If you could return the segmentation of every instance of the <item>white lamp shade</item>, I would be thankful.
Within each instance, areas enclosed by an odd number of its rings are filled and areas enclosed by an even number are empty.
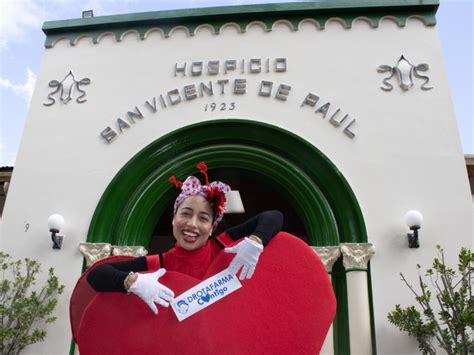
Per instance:
[[[408,227],[421,227],[421,226],[423,222],[423,217],[421,213],[419,211],[415,210],[410,210],[405,214],[404,219]]]
[[[52,214],[48,219],[48,225],[50,229],[54,229],[59,231],[63,226],[64,224],[64,219],[61,215],[57,214]]]
[[[242,200],[241,199],[239,191],[235,190],[236,191],[231,191],[227,193],[226,194],[226,208],[224,213],[245,213],[245,211]]]

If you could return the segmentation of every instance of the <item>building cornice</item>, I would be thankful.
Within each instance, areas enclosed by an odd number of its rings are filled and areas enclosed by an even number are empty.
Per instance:
[[[391,18],[400,26],[404,26],[408,18],[419,18],[426,26],[432,26],[436,24],[435,14],[439,5],[439,0],[324,0],[320,1],[233,6],[174,10],[128,14],[45,22],[42,29],[47,36],[44,47],[51,48],[58,40],[67,38],[73,46],[80,37],[89,36],[94,44],[98,42],[103,34],[108,33],[115,35],[116,40],[120,41],[125,33],[136,30],[141,39],[145,39],[150,30],[159,30],[167,38],[175,28],[186,28],[190,36],[195,34],[196,30],[204,25],[211,27],[216,34],[220,33],[223,26],[230,24],[238,27],[241,32],[245,32],[248,26],[256,22],[260,23],[267,31],[271,31],[274,23],[284,21],[294,30],[298,30],[300,23],[304,21],[311,21],[322,30],[329,19],[337,19],[345,28],[351,28],[354,21],[361,18],[366,21],[373,27],[378,27],[380,21],[385,18]]]

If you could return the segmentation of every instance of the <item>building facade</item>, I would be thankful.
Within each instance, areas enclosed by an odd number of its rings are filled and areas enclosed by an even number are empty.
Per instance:
[[[228,182],[241,193],[246,215],[226,216],[228,225],[266,208],[278,208],[286,214],[285,230],[304,239],[325,261],[337,295],[338,312],[322,353],[332,354],[416,354],[417,344],[389,323],[386,315],[397,304],[408,305],[415,302],[398,277],[400,272],[413,277],[416,264],[428,266],[440,243],[452,262],[461,246],[472,246],[472,200],[436,26],[437,1],[351,1],[277,4],[169,11],[46,22],[43,27],[46,37],[44,54],[2,218],[2,248],[17,258],[27,256],[39,260],[44,268],[53,267],[67,290],[60,298],[57,321],[49,326],[46,342],[28,347],[24,353],[65,354],[71,347],[67,302],[84,267],[80,243],[105,243],[118,246],[142,246],[153,252],[159,250],[156,240],[171,235],[169,226],[171,206],[176,193],[167,180],[171,174],[181,178],[194,173],[196,162],[207,161],[212,176]],[[420,230],[420,248],[408,248],[404,213],[418,209],[425,218]],[[55,212],[65,218],[63,249],[53,251],[46,221]]]

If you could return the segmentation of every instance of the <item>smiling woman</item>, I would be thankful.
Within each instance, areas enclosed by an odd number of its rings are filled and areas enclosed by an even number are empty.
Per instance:
[[[225,193],[230,192],[230,187],[220,181],[208,182],[207,167],[202,161],[197,167],[205,177],[205,185],[194,176],[189,176],[184,183],[177,181],[173,175],[169,180],[182,190],[175,201],[172,225],[176,245],[166,253],[144,257],[121,262],[102,264],[89,272],[87,279],[96,291],[113,291],[133,293],[140,297],[156,315],[158,311],[155,303],[167,307],[174,296],[173,291],[156,281],[168,270],[181,272],[201,280],[209,266],[225,245],[235,244],[224,251],[235,255],[228,268],[231,273],[240,274],[240,279],[251,279],[263,248],[281,229],[284,216],[278,211],[266,211],[235,227],[228,229],[215,238],[211,238],[213,232],[222,219],[226,205]],[[153,273],[141,274],[145,271],[154,271]],[[233,241],[238,241],[237,245]]]
[[[213,212],[207,200],[202,196],[197,195],[187,198],[180,206],[177,212],[174,216],[172,223],[173,227],[173,234],[178,245],[184,249],[189,250],[195,250],[205,245],[212,232],[212,226]]]

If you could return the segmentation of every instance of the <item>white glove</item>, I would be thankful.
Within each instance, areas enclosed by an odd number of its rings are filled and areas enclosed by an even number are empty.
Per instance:
[[[239,279],[242,280],[246,278],[249,279],[252,277],[260,255],[263,250],[263,246],[257,242],[251,239],[246,237],[243,241],[232,247],[223,249],[227,253],[236,253],[236,255],[230,264],[228,269],[230,273],[236,274],[241,267],[242,269]]]
[[[158,310],[154,302],[164,307],[168,307],[174,296],[173,291],[165,286],[158,282],[158,279],[166,273],[165,269],[162,268],[153,273],[143,274],[137,274],[138,276],[135,282],[130,287],[128,291],[134,293],[144,301],[151,309],[156,314],[158,314]]]

